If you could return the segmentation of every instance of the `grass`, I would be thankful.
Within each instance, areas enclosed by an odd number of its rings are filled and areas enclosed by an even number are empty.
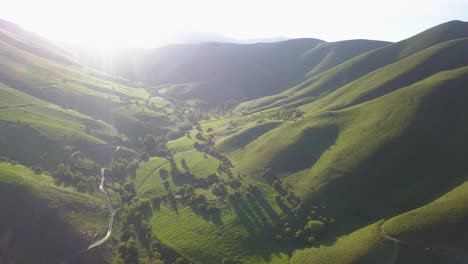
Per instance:
[[[191,150],[194,148],[193,146],[195,142],[201,142],[195,138],[195,132],[192,131],[190,132],[191,138],[184,136],[174,140],[168,141],[167,146],[173,153],[176,153]]]
[[[229,136],[224,138],[218,142],[218,147],[221,151],[228,152],[235,149],[243,148],[251,142],[263,134],[268,132],[282,123],[278,121],[268,121],[257,125],[247,127]]]
[[[5,86],[0,86],[0,95],[2,99],[0,101],[0,120],[8,121],[13,123],[19,121],[25,124],[30,124],[30,126],[48,137],[58,140],[62,140],[65,134],[73,145],[86,144],[102,144],[105,142],[98,137],[118,137],[117,131],[106,123],[97,121],[91,118],[74,111],[69,111],[33,97],[21,92]],[[86,133],[86,126],[90,131]]]
[[[287,263],[288,258],[286,253],[282,252],[281,245],[271,239],[271,235],[265,236],[262,231],[272,221],[264,211],[255,211],[258,206],[248,202],[242,207],[245,212],[241,214],[229,206],[222,209],[219,215],[210,218],[196,213],[190,207],[180,205],[176,212],[169,206],[162,205],[160,209],[153,212],[151,223],[153,231],[162,242],[170,246],[186,257],[196,262],[209,263],[219,263],[224,260],[237,261],[244,263],[268,263],[272,261],[276,263]]]
[[[331,246],[321,246],[317,248],[309,248],[302,250],[295,251],[290,260],[290,264],[303,264],[307,263],[314,264],[347,264],[370,263],[386,263],[392,259],[396,249],[395,245],[389,242],[386,242],[379,232],[377,223],[340,238]],[[375,250],[380,248],[380,250]]]
[[[463,248],[468,241],[464,235],[467,231],[466,222],[468,218],[468,181],[466,181],[454,189],[429,204],[408,212],[395,217],[385,222],[385,231],[392,236],[407,240],[422,240],[429,244],[446,244]]]
[[[187,151],[177,153],[174,156],[177,166],[183,170],[188,172],[192,174],[197,178],[205,178],[211,174],[216,173],[218,165],[220,164],[220,161],[210,156],[200,152],[192,149]],[[184,159],[188,167],[188,171],[184,169],[181,163],[181,159]]]
[[[169,173],[169,165],[167,160],[163,158],[155,157],[151,157],[147,162],[141,162],[137,172],[136,178],[134,179],[135,185],[137,189],[140,196],[157,195],[165,191],[163,183],[164,179],[160,175],[160,169],[165,168]]]

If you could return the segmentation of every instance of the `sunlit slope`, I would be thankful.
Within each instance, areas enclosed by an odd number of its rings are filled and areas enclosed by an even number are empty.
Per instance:
[[[468,241],[466,234],[468,230],[468,182],[466,181],[455,189],[429,204],[393,218],[385,222],[385,230],[390,236],[395,237],[411,242],[423,241],[427,245],[449,245],[455,248],[457,247],[466,250],[465,254],[468,253],[468,248],[466,248]]]
[[[359,39],[357,40],[350,40],[334,42],[327,42],[321,43],[312,49],[303,54],[302,59],[306,61],[312,61],[317,60],[321,63],[316,63],[313,68],[312,67],[305,77],[311,77],[319,73],[329,69],[357,56],[378,48],[391,44],[390,42],[381,41],[363,40]]]
[[[91,241],[95,240],[101,235],[106,232],[107,222],[104,197],[98,197],[76,192],[70,188],[57,187],[50,176],[44,175],[37,175],[31,170],[20,165],[14,165],[7,163],[0,163],[0,194],[2,201],[11,201],[0,203],[0,248],[2,248],[1,263],[60,263],[64,262],[73,263],[78,260],[88,263],[103,263],[102,252],[98,251],[88,255],[84,259],[79,255],[80,251],[87,248]]]
[[[78,64],[70,64],[58,59],[51,55],[42,55],[49,50],[54,50],[55,46],[45,46],[47,42],[36,36],[32,39],[28,38],[24,40],[25,33],[21,30],[21,35],[15,35],[16,31],[6,31],[1,29],[3,35],[16,39],[18,41],[7,41],[0,39],[0,82],[10,87],[67,109],[71,109],[100,120],[114,126],[129,137],[138,137],[144,135],[143,129],[156,133],[162,130],[171,123],[166,115],[170,109],[171,103],[159,97],[151,95],[145,90],[141,88],[127,86],[121,83],[112,82],[110,78],[96,71]],[[41,40],[34,50],[23,47],[27,45],[33,45],[35,37]]]
[[[68,65],[78,66],[78,63],[72,58],[64,51],[59,48],[59,47],[35,34],[25,30],[18,26],[14,24],[4,20],[0,19],[0,40],[11,45],[16,47],[22,50],[43,58]]]
[[[65,148],[67,146],[86,152],[91,148],[100,148],[107,157],[110,150],[106,150],[106,145],[120,142],[122,139],[117,131],[112,127],[105,123],[71,110],[66,110],[58,106],[30,96],[22,92],[0,84],[0,155],[9,159],[21,161],[28,165],[37,165],[50,168],[63,161]]]
[[[384,239],[379,233],[379,224],[374,224],[367,227],[363,228],[348,235],[338,238],[334,244],[329,246],[321,246],[318,248],[313,247],[295,251],[290,259],[289,263],[296,264],[369,264],[373,263],[392,264],[396,264],[395,260],[397,255],[396,246],[391,242]]]
[[[442,191],[462,176],[465,169],[463,151],[468,143],[463,136],[467,129],[468,110],[464,102],[468,92],[465,85],[468,78],[468,66],[460,69],[443,72],[372,101],[339,111],[316,114],[294,122],[288,122],[258,138],[232,157],[242,171],[252,171],[257,168],[268,167],[274,168],[277,174],[285,176],[305,170],[292,186],[294,191],[305,200],[311,200],[322,203],[337,214],[366,221],[376,216],[382,216],[421,202]]]
[[[238,110],[243,111],[258,111],[282,105],[301,100],[301,104],[312,102],[345,85],[380,68],[393,63],[430,47],[448,41],[468,37],[468,22],[452,21],[434,27],[405,40],[395,43],[387,45],[383,47],[366,53],[349,60],[339,65],[312,77],[300,84],[276,95],[263,98],[239,105]]]
[[[349,83],[338,89],[332,93],[315,102],[306,105],[301,109],[310,112],[341,109],[368,101],[419,81],[439,72],[454,69],[468,65],[468,54],[465,52],[468,48],[468,38],[454,40],[445,42],[431,47],[399,61],[381,68],[359,79]]]

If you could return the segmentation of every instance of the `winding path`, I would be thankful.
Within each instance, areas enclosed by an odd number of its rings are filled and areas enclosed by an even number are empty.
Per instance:
[[[468,250],[463,249],[455,247],[451,245],[445,244],[437,244],[429,243],[425,241],[407,241],[403,240],[393,237],[386,232],[384,227],[385,221],[383,221],[379,227],[380,232],[383,237],[387,239],[395,242],[409,245],[415,248],[423,249],[431,252],[436,255],[445,256],[453,258],[457,263],[468,263]]]
[[[381,223],[379,227],[380,232],[382,235],[382,236],[388,240],[390,240],[398,243],[402,243],[409,244],[409,242],[407,241],[396,238],[395,238],[391,236],[386,232],[384,227],[385,221]]]
[[[86,250],[86,251],[98,246],[102,244],[108,240],[110,236],[112,231],[113,223],[116,212],[116,211],[113,206],[108,191],[104,188],[105,174],[105,168],[101,168],[101,182],[99,186],[100,190],[105,194],[110,210],[111,214],[108,226],[108,230],[106,236],[100,240],[95,242],[89,246]],[[117,146],[116,150],[113,152],[112,157],[120,148],[120,146]]]

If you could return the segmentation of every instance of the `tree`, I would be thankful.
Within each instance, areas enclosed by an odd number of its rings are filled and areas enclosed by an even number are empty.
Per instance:
[[[123,202],[129,204],[132,199],[132,198],[136,196],[136,192],[133,181],[126,181],[123,186],[119,191]]]
[[[320,235],[323,231],[325,227],[324,223],[320,221],[314,220],[310,220],[304,228],[306,230],[310,233],[314,235]]]
[[[115,256],[112,260],[111,264],[125,264],[124,259],[122,257],[118,256],[116,258]]]
[[[138,250],[138,245],[137,241],[132,238],[130,238],[127,242],[123,243],[119,246],[119,251],[125,262],[126,263],[130,263],[135,264],[139,263]]]
[[[183,157],[181,160],[181,165],[184,170],[189,171],[189,167],[188,167],[185,159]]]
[[[182,257],[179,257],[179,259],[178,257],[174,263],[175,264],[185,264],[189,263]]]
[[[124,159],[119,159],[121,160],[114,160],[110,165],[108,169],[106,169],[105,174],[106,172],[106,177],[109,176],[115,181],[119,182],[120,181],[124,181],[127,173],[126,169],[128,165],[128,161]]]
[[[225,196],[227,194],[227,190],[224,184],[222,183],[216,183],[212,185],[211,190],[214,195],[219,196]]]
[[[295,236],[297,238],[302,238],[304,234],[304,231],[301,229],[300,229],[296,231]]]
[[[159,171],[160,177],[163,179],[167,179],[167,178],[169,175],[168,171],[164,168],[161,168]]]
[[[155,138],[151,135],[146,135],[142,142],[143,149],[144,148],[152,151],[153,150],[156,148],[157,143]]]
[[[74,176],[69,166],[62,163],[57,166],[55,171],[52,174],[58,184],[64,183],[65,185],[69,185],[72,183]]]
[[[311,236],[306,237],[305,239],[307,243],[312,245],[316,243],[316,241],[315,237]]]

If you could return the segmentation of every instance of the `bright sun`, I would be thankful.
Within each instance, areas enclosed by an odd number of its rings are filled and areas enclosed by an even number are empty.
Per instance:
[[[0,11],[0,17],[21,25],[50,39],[65,42],[83,44],[109,50],[124,47],[142,48],[153,47],[169,42],[181,34],[193,32],[216,33],[233,38],[300,37],[313,37],[331,41],[360,37],[393,41],[405,38],[432,25],[456,18],[462,19],[466,14],[462,11],[468,8],[465,0],[395,0],[391,1],[357,0],[352,1],[336,0],[296,0],[282,1],[260,0],[238,0],[234,1],[214,0],[91,0],[2,0],[2,7]],[[425,18],[418,19],[418,14],[424,14]],[[410,16],[412,23],[406,23]]]

